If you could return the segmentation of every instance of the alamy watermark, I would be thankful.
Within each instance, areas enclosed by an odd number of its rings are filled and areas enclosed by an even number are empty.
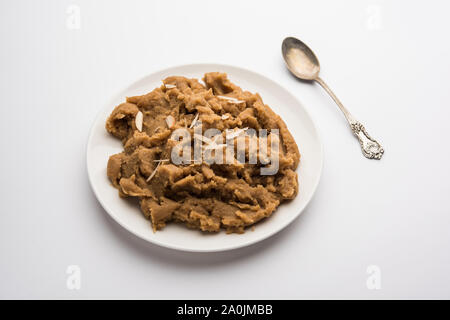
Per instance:
[[[382,11],[381,6],[374,4],[372,5],[367,6],[366,11],[367,17],[366,22],[366,26],[368,30],[373,30],[373,31],[377,30],[381,30],[383,26],[382,22]]]
[[[72,290],[80,290],[81,288],[81,268],[77,265],[69,265],[66,270],[66,273],[68,276],[66,280],[66,285],[67,289]]]
[[[367,267],[366,271],[369,275],[366,281],[366,283],[367,289],[372,290],[380,290],[381,288],[381,270],[379,266],[375,265],[371,265]]]
[[[77,30],[81,29],[81,10],[79,6],[77,5],[71,5],[67,7],[66,12],[67,16],[66,21],[66,25],[67,29],[72,30]]]
[[[201,121],[194,129],[193,140],[190,130],[186,128],[175,129],[170,139],[178,143],[172,148],[171,155],[171,162],[177,165],[184,164],[199,164],[203,163],[212,164],[244,164],[247,160],[249,164],[261,164],[260,175],[274,175],[278,172],[279,166],[280,139],[278,129],[271,129],[269,133],[267,129],[261,129],[257,131],[252,128],[242,128],[228,129],[223,133],[215,128],[206,129],[203,134]],[[270,141],[270,150],[268,145]]]

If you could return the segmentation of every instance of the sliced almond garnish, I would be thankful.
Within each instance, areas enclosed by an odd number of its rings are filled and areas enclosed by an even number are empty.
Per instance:
[[[189,128],[193,128],[197,123],[197,122],[199,115],[198,113],[197,113],[192,122]]]
[[[154,170],[147,179],[146,182],[149,182],[155,175],[157,171],[157,170],[161,164],[163,162],[158,162],[158,163],[155,169]]]
[[[240,128],[237,130],[235,130],[235,131],[228,134],[227,132],[226,136],[226,139],[229,140],[233,139],[239,136],[245,132],[248,128],[249,127],[244,127],[246,128]]]
[[[169,115],[170,116],[167,116],[165,120],[166,120],[166,125],[167,123],[168,128],[172,128],[175,123],[175,120],[173,116]]]
[[[154,130],[154,133],[156,133],[162,129],[158,126],[158,128],[157,126]]]
[[[232,103],[245,103],[245,101],[236,99],[237,98],[231,97],[218,95],[217,97],[221,99],[227,100],[228,101]]]
[[[176,85],[170,84],[164,84],[165,88],[168,89],[176,88]]]
[[[228,119],[230,116],[226,114],[225,114],[221,116],[221,119],[224,120]]]
[[[169,159],[161,159],[159,160],[153,160],[153,162],[161,162],[159,163],[163,162],[167,162],[171,160]]]
[[[135,122],[136,128],[141,132],[142,132],[143,122],[143,113],[140,111],[138,111],[137,115],[136,113]]]

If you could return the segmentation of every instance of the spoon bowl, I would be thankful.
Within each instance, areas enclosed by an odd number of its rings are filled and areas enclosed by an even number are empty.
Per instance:
[[[320,71],[320,64],[317,58],[311,49],[305,44],[301,41],[293,37],[289,37],[283,40],[282,47],[282,54],[288,68],[294,75],[301,79],[306,80],[313,80],[317,79]]]

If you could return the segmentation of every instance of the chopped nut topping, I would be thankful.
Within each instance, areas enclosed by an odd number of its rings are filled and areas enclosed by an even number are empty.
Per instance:
[[[135,124],[137,129],[141,132],[142,132],[143,122],[143,114],[140,110],[136,115],[135,120]]]
[[[249,127],[244,127],[246,128],[239,129],[233,132],[229,133],[227,133],[226,138],[228,140],[234,139],[235,138],[239,136],[245,132],[248,128]]]
[[[198,113],[197,113],[192,122],[189,128],[193,128],[197,123],[199,115]]]
[[[222,96],[218,95],[217,97],[221,99],[226,100],[232,103],[237,103],[237,104],[241,103],[245,103],[245,101],[236,99],[236,98],[226,96]]]
[[[175,120],[173,116],[169,115],[170,116],[167,116],[165,120],[166,120],[166,125],[167,123],[168,128],[172,128],[175,123]]]
[[[163,162],[158,162],[158,163],[155,169],[154,170],[147,179],[146,182],[152,181],[151,180],[155,175],[157,171],[157,170],[161,164]]]

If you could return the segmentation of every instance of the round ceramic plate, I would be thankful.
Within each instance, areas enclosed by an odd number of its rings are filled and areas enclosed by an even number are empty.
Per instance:
[[[133,84],[121,92],[104,107],[96,119],[88,139],[87,152],[87,166],[89,178],[93,191],[106,212],[123,227],[137,236],[150,242],[173,249],[196,252],[208,252],[229,250],[253,244],[267,238],[281,230],[299,216],[311,199],[317,187],[321,174],[323,159],[322,145],[315,126],[310,116],[300,102],[290,93],[278,84],[264,76],[241,68],[224,65],[210,64],[195,64],[169,68],[149,75]],[[230,80],[245,90],[260,93],[264,103],[269,105],[284,120],[297,143],[301,154],[301,161],[297,170],[299,177],[299,193],[294,200],[284,203],[267,219],[256,224],[254,231],[248,230],[243,234],[227,234],[223,231],[219,233],[209,234],[189,229],[183,225],[175,223],[170,223],[162,230],[154,233],[149,220],[145,219],[136,201],[120,198],[117,190],[111,184],[107,177],[106,172],[107,161],[110,156],[123,150],[121,142],[106,132],[105,123],[107,118],[115,106],[125,101],[125,97],[144,94],[160,86],[164,77],[176,75],[201,79],[205,73],[215,71],[226,72]]]

